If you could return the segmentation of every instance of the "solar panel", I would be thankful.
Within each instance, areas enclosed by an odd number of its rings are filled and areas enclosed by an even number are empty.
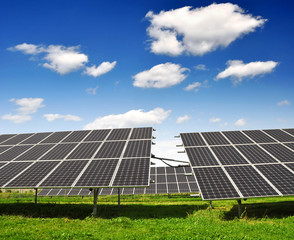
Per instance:
[[[205,143],[200,134],[198,133],[181,133],[180,135],[182,139],[184,146],[204,146],[205,144]]]
[[[128,145],[127,146],[126,150],[124,154],[124,157],[150,157],[151,147],[151,141],[147,140],[145,141],[129,141]]]
[[[0,146],[0,154],[5,151],[9,149],[10,148],[12,147],[10,146]]]
[[[294,136],[294,128],[290,129],[282,129],[285,131],[293,136]]]
[[[72,143],[74,144],[58,144],[42,157],[41,158],[40,160],[61,160],[65,158],[77,145],[77,143]]]
[[[45,145],[35,145],[35,146],[31,148],[23,154],[16,158],[14,161],[32,160],[36,160],[38,159],[47,152],[55,145],[53,144],[47,144]]]
[[[108,137],[107,140],[126,140],[128,137],[130,133],[131,129],[127,129],[129,128],[125,129],[113,129],[113,130]]]
[[[244,164],[248,164],[248,163],[238,152],[233,146],[219,146],[215,147],[211,147],[211,148],[216,155],[219,161],[224,165],[229,165]]]
[[[265,132],[275,139],[280,142],[293,142],[294,140],[294,136],[289,135],[289,134],[282,131],[283,130],[275,129],[271,129],[269,130],[262,130]]]
[[[75,131],[73,132],[64,139],[63,138],[62,142],[80,142],[88,135],[90,131],[88,130],[86,131]]]
[[[152,133],[153,129],[149,127],[145,127],[147,128],[137,128],[133,129],[133,131],[131,135],[130,139],[148,139],[152,138]]]
[[[53,133],[51,132],[47,132],[43,133],[37,133],[28,138],[20,143],[21,144],[36,144],[43,140],[51,134]]]
[[[96,155],[95,158],[120,158],[121,155],[123,150],[126,143],[125,141],[116,141],[112,142],[105,142],[100,149]]]
[[[94,155],[101,143],[99,142],[94,142],[90,143],[82,143],[66,158],[69,159],[90,159]]]
[[[201,195],[204,200],[219,199],[225,199],[240,198],[240,196],[227,176],[221,167],[205,167],[201,168],[195,168],[193,169],[201,192]]]
[[[280,144],[262,144],[261,147],[265,149],[271,154],[279,160],[279,161],[284,162],[294,162],[294,151],[290,150],[282,145]]]
[[[10,161],[14,159],[20,155],[21,154],[22,154],[33,146],[34,145],[17,145],[19,146],[15,146],[4,152],[0,154],[0,161]]]
[[[109,129],[106,129],[102,130],[94,130],[86,137],[84,141],[103,141],[107,136],[111,130]]]
[[[262,131],[258,130],[247,130],[242,132],[244,133],[251,138],[251,139],[257,143],[265,143],[276,142],[276,140],[275,140],[264,133]]]
[[[198,133],[205,137],[208,147],[192,146],[184,146],[197,181],[203,199],[207,200],[220,199],[258,197],[289,195],[293,194],[294,170],[290,167],[294,167],[294,137],[290,133],[294,133],[294,129],[286,129],[282,130],[276,129],[271,129],[267,130],[225,131],[227,132]],[[214,146],[217,145],[227,145],[220,136],[223,135],[230,141],[228,146]],[[180,133],[181,137],[186,134]]]
[[[1,143],[0,145],[14,145],[19,143],[31,136],[34,134],[20,134],[18,135],[17,135]]]
[[[72,132],[66,131],[62,132],[56,132],[51,135],[42,141],[41,143],[58,143],[68,135]]]
[[[226,132],[222,132],[230,141],[231,142],[234,144],[240,144],[253,143],[249,138],[245,136],[242,132],[238,131],[224,131]]]
[[[1,143],[17,135],[15,134],[2,134],[4,135],[0,135],[0,143]]]
[[[195,148],[186,148],[186,151],[191,164],[191,166],[208,166],[219,165],[219,164],[216,159],[213,155],[209,148],[205,147],[199,147]]]
[[[220,132],[205,132],[201,133],[204,138],[205,138],[206,142],[210,145],[225,145],[230,143],[225,139],[225,138]]]

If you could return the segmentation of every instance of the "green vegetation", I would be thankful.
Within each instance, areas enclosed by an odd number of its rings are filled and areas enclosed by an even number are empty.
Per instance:
[[[0,239],[284,239],[294,239],[294,197],[266,198],[249,199],[243,203],[243,210],[242,219],[237,219],[237,202],[232,200],[212,202],[214,209],[210,210],[208,202],[203,201],[199,198],[192,198],[188,195],[155,195],[121,196],[121,206],[117,207],[117,196],[102,196],[98,198],[98,218],[92,217],[93,197],[39,197],[37,206],[33,203],[35,195],[31,192],[19,194],[15,192],[0,193]]]

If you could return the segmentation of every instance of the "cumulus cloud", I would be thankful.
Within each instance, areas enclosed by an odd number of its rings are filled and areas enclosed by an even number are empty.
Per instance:
[[[199,82],[195,82],[191,84],[190,84],[186,87],[183,89],[187,91],[195,90],[195,92],[198,92],[199,90],[200,85],[201,87],[201,83]]]
[[[78,116],[67,114],[69,115],[53,114],[44,114],[43,116],[48,122],[52,122],[59,119],[63,119],[65,121],[76,121],[74,122],[82,121],[82,119]]]
[[[279,102],[276,104],[279,106],[284,106],[291,105],[291,102],[287,100],[283,100]]]
[[[24,43],[8,48],[8,50],[13,51],[20,51],[26,54],[36,55],[37,54],[42,54],[43,58],[46,62],[41,65],[44,67],[52,70],[61,74],[66,74],[70,72],[75,71],[81,68],[85,67],[85,65],[88,61],[88,56],[80,52],[78,46],[73,46],[67,47],[60,45],[54,45],[44,46]]]
[[[239,119],[233,124],[236,126],[240,126],[238,127],[245,126],[247,124],[247,120],[243,118]]]
[[[37,112],[40,108],[44,107],[44,105],[42,104],[44,100],[43,98],[23,98],[19,99],[11,99],[8,101],[12,102],[18,106],[20,107],[15,110],[19,113],[15,114],[7,114],[2,116],[2,119],[11,121],[15,123],[20,123],[28,121],[32,119],[32,117],[31,115]]]
[[[212,123],[217,123],[221,122],[221,118],[210,118],[209,122]]]
[[[197,8],[193,9],[188,6],[173,10],[167,11],[161,11],[158,15],[151,11],[146,14],[146,18],[150,21],[150,25],[147,29],[147,32],[151,40],[151,52],[158,54],[165,54],[173,56],[177,56],[186,53],[196,55],[201,55],[215,50],[220,47],[227,47],[230,43],[243,36],[251,32],[254,32],[256,28],[263,26],[266,21],[267,20],[260,17],[255,17],[247,13],[237,5],[229,3],[219,4],[214,3],[206,7]]]
[[[131,110],[125,113],[121,114],[114,114],[96,118],[94,121],[84,126],[84,129],[88,129],[119,128],[129,127],[146,126],[151,126],[155,124],[160,124],[170,115],[171,111],[169,110],[165,110],[161,108],[156,108],[152,110],[147,112],[142,109],[135,110]]]
[[[170,62],[163,64],[161,64],[157,65],[148,70],[143,71],[139,73],[132,77],[134,80],[133,84],[135,87],[148,88],[165,88],[173,86],[178,84],[182,82],[187,76],[185,72],[190,70],[187,68],[182,68],[181,65],[177,64],[169,63]]]
[[[261,75],[272,72],[278,64],[278,62],[270,61],[262,62],[260,61],[252,62],[245,64],[240,60],[229,60],[227,63],[228,68],[221,72],[216,76],[216,80],[217,80],[230,77],[235,84],[240,83],[242,82],[243,78],[248,77],[252,78],[256,76],[257,75]]]
[[[206,66],[207,65],[201,64],[199,64],[194,67],[196,70],[204,71],[208,70]]]
[[[94,65],[90,67],[86,67],[86,71],[85,69],[84,73],[90,76],[97,77],[107,73],[108,72],[112,70],[115,66],[117,62],[115,61],[111,62],[113,63],[109,62],[104,62],[102,63],[98,66]]]
[[[92,95],[96,95],[97,89],[98,91],[98,86],[94,87],[96,88],[88,88],[86,89],[86,93]]]
[[[191,119],[191,117],[187,115],[183,115],[185,116],[179,116],[177,119],[176,123],[178,124],[182,124],[182,123],[187,121]]]

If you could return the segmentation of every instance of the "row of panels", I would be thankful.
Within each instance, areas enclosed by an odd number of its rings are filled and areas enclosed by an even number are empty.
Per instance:
[[[269,130],[256,130],[234,131],[212,132],[190,133],[181,133],[180,135],[182,139],[183,143],[185,147],[194,146],[219,145],[242,144],[264,143],[287,142],[294,142],[294,129],[271,129]]]
[[[287,162],[294,162],[294,143],[289,143],[281,144],[261,144],[245,145],[223,146],[199,147],[191,147],[185,148],[186,151],[191,164],[193,167],[202,166],[233,165],[248,164],[270,163]]]
[[[109,158],[120,158],[123,153],[123,158],[134,157],[150,157],[151,147],[151,140],[133,140],[131,141],[114,141],[106,142],[70,143],[50,144],[28,145],[4,146],[0,146],[0,161],[11,161],[54,160],[73,159],[71,160],[80,159],[89,159],[96,158],[94,159]]]
[[[240,198],[260,197],[275,196],[281,196],[294,195],[294,163],[287,164],[269,164],[238,166],[212,167],[193,168],[203,200],[227,199]]]
[[[190,193],[199,191],[196,182],[194,175],[192,175],[192,168],[188,167],[178,167],[174,168],[170,167],[152,167],[150,177],[151,182],[152,182],[148,188],[120,188],[120,194],[154,194],[177,193]],[[88,189],[42,189],[38,195],[41,196],[85,196],[94,194]],[[118,194],[118,189],[114,188],[104,188],[99,190],[99,195],[109,195]]]
[[[0,188],[25,188],[58,187],[100,187],[123,186],[149,186],[150,162],[150,158],[136,158],[126,159],[88,160],[64,161],[46,161],[24,162],[9,162],[8,164],[0,163]]]
[[[22,145],[27,144],[50,143],[71,143],[95,141],[103,141],[124,140],[128,139],[132,129],[130,139],[151,139],[153,129],[150,127],[147,128],[138,128],[130,129],[132,128],[118,129],[110,129],[94,130],[74,131],[52,132],[39,133],[17,134],[6,134],[0,135],[0,145],[15,145],[17,144]]]

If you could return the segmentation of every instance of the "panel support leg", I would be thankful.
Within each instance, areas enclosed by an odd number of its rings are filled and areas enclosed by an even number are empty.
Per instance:
[[[120,206],[120,188],[118,188],[118,206]]]
[[[212,205],[212,201],[210,201],[209,204],[210,209],[213,209]]]
[[[35,188],[35,204],[37,204],[37,202],[38,190],[39,189]]]
[[[239,199],[237,200],[238,204],[238,218],[240,218],[242,213],[242,210],[241,199]]]
[[[100,189],[96,188],[94,190],[94,200],[93,215],[95,217],[97,217],[97,206],[98,192],[98,190]]]

